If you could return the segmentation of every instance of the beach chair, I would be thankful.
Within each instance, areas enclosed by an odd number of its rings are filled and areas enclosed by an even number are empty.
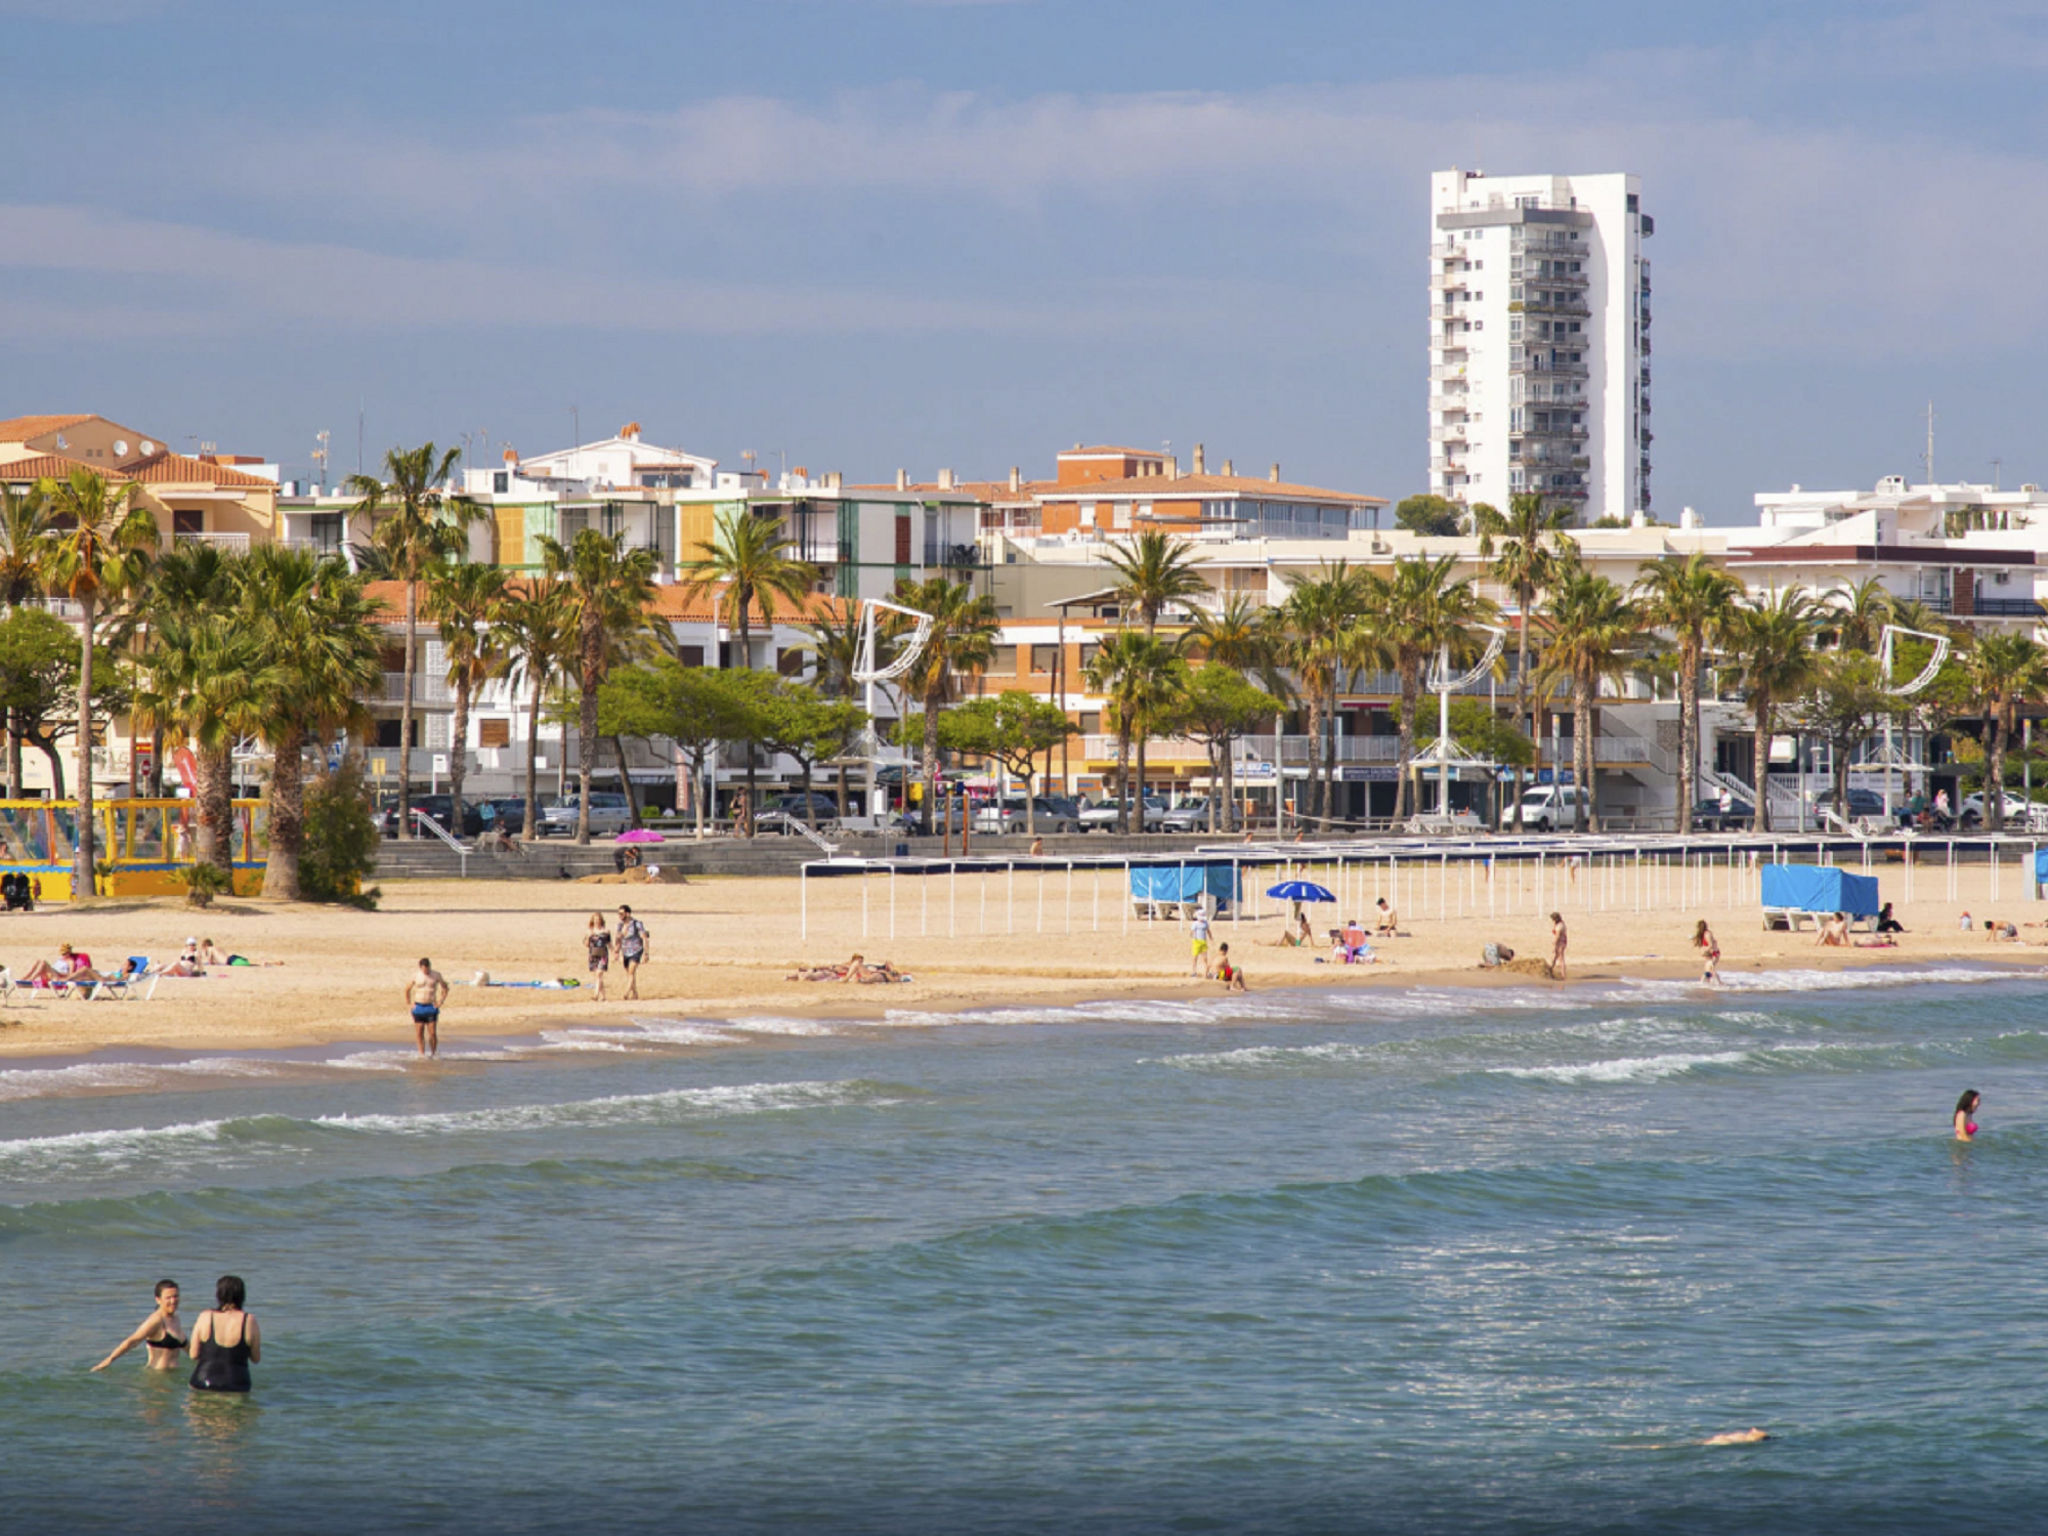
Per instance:
[[[16,984],[11,974],[11,970],[6,965],[0,965],[0,1005],[11,1005],[12,992],[16,989]]]
[[[142,995],[145,1001],[153,999],[156,987],[163,974],[162,968],[154,967],[147,956],[130,956],[119,974],[104,978],[92,986],[88,1000],[93,1001],[114,998],[130,1001],[135,995],[135,989],[146,980],[148,984]]]

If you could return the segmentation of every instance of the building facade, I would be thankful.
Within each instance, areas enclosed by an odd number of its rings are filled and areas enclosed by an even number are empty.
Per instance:
[[[1641,246],[1655,226],[1640,206],[1640,180],[1632,175],[1487,177],[1484,172],[1453,169],[1431,176],[1429,482],[1435,493],[1467,505],[1484,502],[1504,509],[1514,493],[1537,492],[1578,509],[1585,524],[1650,509],[1650,267]]]

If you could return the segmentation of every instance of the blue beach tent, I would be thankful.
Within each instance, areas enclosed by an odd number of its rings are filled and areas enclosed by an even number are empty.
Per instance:
[[[1186,902],[1197,900],[1205,893],[1216,897],[1220,909],[1239,899],[1237,869],[1228,863],[1194,863],[1154,866],[1133,866],[1130,870],[1130,894],[1135,901]]]
[[[1796,864],[1773,864],[1761,868],[1761,903],[1767,913],[1845,913],[1852,918],[1876,918],[1880,909],[1878,879],[1836,868]]]

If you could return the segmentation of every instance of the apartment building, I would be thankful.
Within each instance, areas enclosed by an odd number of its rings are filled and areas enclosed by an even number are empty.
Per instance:
[[[1429,297],[1429,484],[1438,494],[1467,505],[1484,501],[1504,508],[1510,495],[1532,491],[1573,506],[1586,524],[1651,508],[1650,355],[1650,265],[1641,252],[1654,221],[1640,207],[1640,179],[1626,174],[1497,177],[1456,168],[1432,174]]]

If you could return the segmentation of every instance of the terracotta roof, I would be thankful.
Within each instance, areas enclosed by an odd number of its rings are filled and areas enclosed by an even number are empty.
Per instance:
[[[209,483],[222,488],[278,489],[277,482],[226,466],[164,450],[153,456],[128,463],[122,472],[125,476],[148,484]]]
[[[92,468],[112,484],[133,478],[122,471],[98,468],[60,455],[43,454],[0,463],[0,480],[12,484],[28,483],[44,478],[64,480],[76,469]]]
[[[1386,498],[1343,492],[1256,477],[1203,474],[1174,477],[1144,476],[1055,487],[1041,494],[1052,499],[1085,501],[1106,497],[1145,497],[1155,499],[1187,499],[1216,495],[1240,495],[1248,497],[1283,497],[1385,506]]]
[[[694,593],[679,583],[657,587],[652,610],[658,617],[673,622],[711,622],[715,606],[720,620],[729,624],[735,616],[729,606],[719,603],[717,592]],[[776,624],[798,624],[845,617],[851,605],[845,600],[820,594],[810,594],[800,603],[776,602]],[[388,624],[403,623],[405,583],[385,580],[367,583],[366,595],[381,606]],[[769,626],[757,600],[753,607],[752,625],[761,631]],[[544,578],[527,576],[513,579],[515,590]]]
[[[990,481],[957,481],[950,488],[942,488],[935,482],[915,482],[900,488],[891,483],[851,485],[842,488],[848,492],[882,493],[958,495],[981,501],[1001,501],[1032,498],[1041,493],[1056,488],[1058,482],[1023,480],[1014,492],[1006,479]]]
[[[1118,455],[1162,459],[1167,456],[1163,451],[1114,445],[1091,445],[1062,450],[1058,457],[1070,457],[1078,455]]]
[[[22,442],[95,418],[89,413],[30,415],[0,421],[0,442]]]

